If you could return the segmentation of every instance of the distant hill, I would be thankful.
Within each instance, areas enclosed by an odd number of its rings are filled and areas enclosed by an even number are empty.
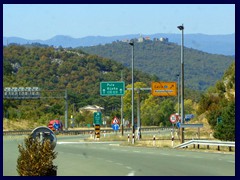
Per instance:
[[[99,36],[89,36],[81,38],[73,38],[69,36],[59,35],[47,40],[31,40],[25,39],[18,37],[3,37],[3,45],[14,43],[22,45],[25,44],[39,43],[57,47],[61,46],[65,48],[70,47],[75,48],[81,46],[91,46],[102,45],[116,41],[129,40],[134,38],[138,38],[141,36],[138,34],[133,34],[131,35],[113,36],[109,37]],[[218,54],[234,56],[235,54],[235,34],[223,35],[216,35],[194,34],[184,34],[184,46],[195,49],[213,54]],[[168,38],[169,42],[176,43],[180,45],[181,41],[181,35],[177,34],[157,33],[158,34],[146,35],[141,35],[144,37],[148,37],[151,39],[164,37],[162,38]]]
[[[134,49],[135,49],[134,54],[135,58],[134,59],[135,68],[149,74],[156,75],[162,81],[177,81],[177,77],[176,75],[180,73],[181,46],[174,43],[157,41],[144,41],[143,43],[135,42]],[[205,52],[185,47],[184,50],[184,74],[185,86],[191,89],[200,90],[205,90],[216,83],[217,80],[221,79],[224,73],[231,63],[235,61],[234,57],[214,54],[210,54]],[[127,67],[131,67],[131,55],[132,53],[130,45],[126,42],[119,42],[121,41],[109,44],[87,47],[80,47],[81,50],[90,54],[95,54],[102,57],[109,58],[121,63]]]

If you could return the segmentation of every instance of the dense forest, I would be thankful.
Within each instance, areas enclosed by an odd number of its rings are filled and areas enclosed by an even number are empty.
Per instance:
[[[125,81],[126,87],[131,87],[131,69],[118,62],[95,55],[89,54],[79,49],[71,49],[55,48],[38,44],[25,46],[15,45],[4,46],[3,51],[3,87],[38,87],[44,92],[47,97],[34,100],[13,100],[3,99],[4,118],[13,121],[23,119],[36,122],[45,126],[50,119],[57,119],[64,120],[64,109],[65,107],[63,98],[48,98],[52,95],[47,94],[48,91],[55,91],[61,94],[67,89],[68,95],[68,109],[69,113],[68,120],[74,112],[75,126],[85,126],[93,123],[93,116],[87,112],[81,113],[77,109],[87,105],[97,105],[103,107],[103,118],[105,118],[110,126],[112,117],[116,116],[120,117],[121,100],[119,96],[100,96],[100,82],[107,81]],[[234,115],[229,116],[229,111],[233,113],[233,106],[235,109],[235,99],[231,92],[235,92],[235,67],[233,63],[222,77],[218,79],[218,82],[207,91],[202,92],[186,88],[185,93],[185,114],[206,114],[212,129],[216,130],[216,137],[222,139],[217,133],[221,131],[223,126],[227,124],[232,133],[233,127],[229,127],[229,118]],[[169,115],[178,111],[177,97],[159,97],[153,96],[148,92],[140,92],[141,120],[143,126],[153,125],[156,126],[170,126]],[[151,82],[160,80],[156,75],[143,72],[136,70],[134,76],[135,87],[151,87]],[[131,119],[131,91],[127,91],[123,97],[124,105],[124,116],[125,120]],[[223,117],[222,124],[216,124],[215,118],[219,116]],[[137,93],[135,93],[135,102],[137,105]],[[138,110],[134,109],[135,118]]]
[[[156,41],[147,40],[143,42],[138,42],[137,39],[134,39],[134,57],[135,68],[149,74],[155,75],[162,81],[176,81],[177,77],[176,75],[180,73],[181,47],[175,43]],[[209,87],[214,85],[223,75],[224,71],[234,62],[234,57],[221,55],[211,54],[185,47],[184,50],[184,72],[185,86],[191,89],[199,90],[204,91]],[[102,57],[109,58],[116,61],[121,63],[127,67],[131,67],[131,60],[132,50],[130,45],[126,42],[117,41],[110,44],[100,45],[96,46],[82,47],[78,48],[88,53],[98,55]]]

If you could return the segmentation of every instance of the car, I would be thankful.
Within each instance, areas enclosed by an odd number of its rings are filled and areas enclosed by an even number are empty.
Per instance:
[[[50,120],[50,122],[48,124],[48,128],[49,128],[53,131],[62,131],[63,129],[63,125],[61,121],[56,119],[54,120]]]

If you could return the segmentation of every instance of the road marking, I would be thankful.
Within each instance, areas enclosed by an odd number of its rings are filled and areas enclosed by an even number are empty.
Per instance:
[[[170,155],[165,153],[161,153],[159,154],[168,156]]]
[[[122,166],[124,164],[120,163],[116,163],[114,164]]]
[[[120,151],[126,152],[129,150],[122,150]]]
[[[133,169],[131,167],[127,166],[125,167],[128,169]]]
[[[174,155],[180,157],[185,157],[185,155]]]
[[[120,144],[109,144],[109,146],[120,146]]]
[[[228,161],[226,162],[233,163],[235,164],[235,161]]]
[[[147,152],[145,153],[152,154],[153,154],[153,152]]]
[[[137,152],[137,153],[142,151],[134,151],[132,152]]]
[[[119,146],[119,144],[109,144],[111,142],[57,142],[57,144],[107,144],[114,146],[112,145],[116,146]]]
[[[199,159],[204,158],[199,156],[195,156],[192,158],[198,158]]]
[[[136,172],[132,171],[126,175],[129,176],[134,176],[134,173]]]

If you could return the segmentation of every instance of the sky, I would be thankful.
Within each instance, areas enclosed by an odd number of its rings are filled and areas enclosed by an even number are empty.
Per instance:
[[[211,35],[230,34],[235,33],[235,4],[3,4],[3,37],[19,37],[31,40],[46,40],[58,35],[64,35],[76,38],[80,38],[88,36],[113,36],[133,34],[138,34],[147,35],[159,33],[181,33],[177,26],[184,24],[184,34],[191,34],[198,33]]]

